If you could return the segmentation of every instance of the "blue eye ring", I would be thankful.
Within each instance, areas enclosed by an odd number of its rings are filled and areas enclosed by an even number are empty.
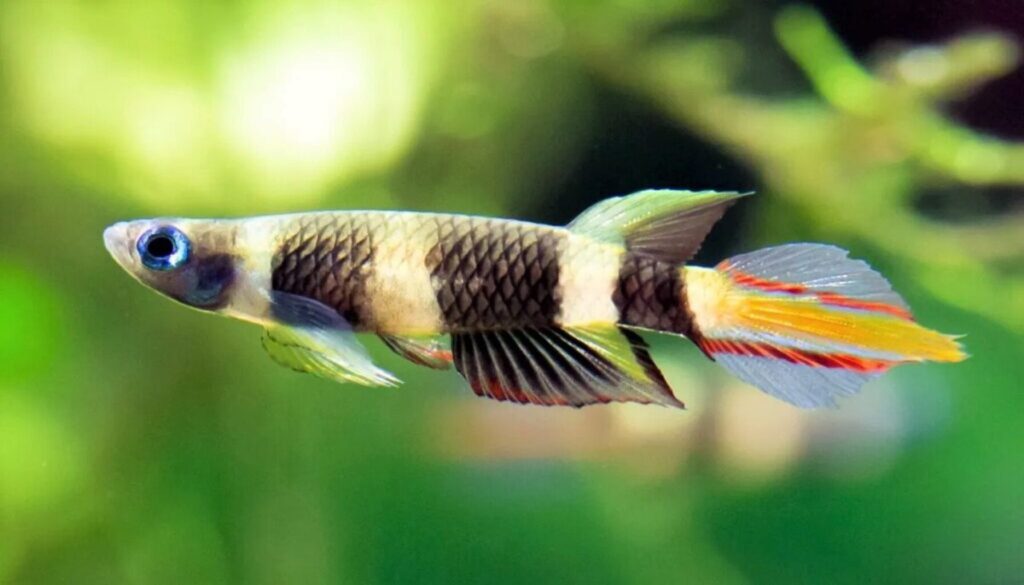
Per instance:
[[[170,271],[179,268],[188,262],[191,255],[191,243],[185,234],[173,226],[163,226],[148,231],[138,239],[136,247],[141,261],[148,268],[155,271]]]

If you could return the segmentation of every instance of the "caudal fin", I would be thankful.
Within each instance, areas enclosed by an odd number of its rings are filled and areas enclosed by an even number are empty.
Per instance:
[[[953,337],[918,325],[904,302],[887,281],[864,262],[848,258],[845,250],[832,246],[816,244],[788,244],[738,256],[720,263],[715,269],[684,268],[687,296],[698,332],[694,340],[706,354],[743,380],[780,399],[806,409],[834,405],[836,397],[855,394],[865,382],[902,363],[927,361],[958,362],[967,357]]]

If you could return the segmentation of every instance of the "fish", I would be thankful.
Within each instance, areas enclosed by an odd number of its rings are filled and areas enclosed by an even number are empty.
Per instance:
[[[604,199],[564,226],[468,215],[398,211],[327,211],[233,219],[148,219],[114,224],[104,232],[105,246],[117,263],[140,283],[188,307],[253,323],[263,328],[262,345],[271,358],[285,367],[331,380],[371,386],[396,386],[400,379],[376,364],[359,339],[360,334],[376,334],[387,348],[416,365],[439,370],[454,369],[478,396],[509,403],[576,407],[624,401],[685,409],[652,355],[645,337],[653,332],[687,338],[709,358],[746,383],[801,409],[832,407],[896,365],[917,362],[958,362],[968,358],[957,338],[923,327],[884,277],[840,247],[816,243],[786,243],[729,258],[710,268],[688,265],[709,232],[730,207],[750,193],[660,189]]]

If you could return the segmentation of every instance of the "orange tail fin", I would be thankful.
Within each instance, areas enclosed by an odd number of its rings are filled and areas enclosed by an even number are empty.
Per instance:
[[[813,244],[792,244],[757,251],[726,260],[713,269],[686,268],[684,274],[688,298],[698,332],[695,341],[706,354],[740,378],[771,395],[803,408],[834,406],[836,397],[856,393],[866,381],[901,363],[926,361],[957,362],[967,357],[953,337],[926,328],[916,323],[907,306],[885,279],[862,261],[848,259],[846,251],[832,246]]]

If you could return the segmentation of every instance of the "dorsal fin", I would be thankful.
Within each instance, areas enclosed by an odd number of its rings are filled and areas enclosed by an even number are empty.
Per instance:
[[[709,231],[735,200],[751,193],[703,191],[697,192],[673,190],[647,190],[626,196],[610,198],[593,205],[568,225],[569,230],[603,241],[623,243],[629,250],[676,264],[684,263],[695,255]]]

